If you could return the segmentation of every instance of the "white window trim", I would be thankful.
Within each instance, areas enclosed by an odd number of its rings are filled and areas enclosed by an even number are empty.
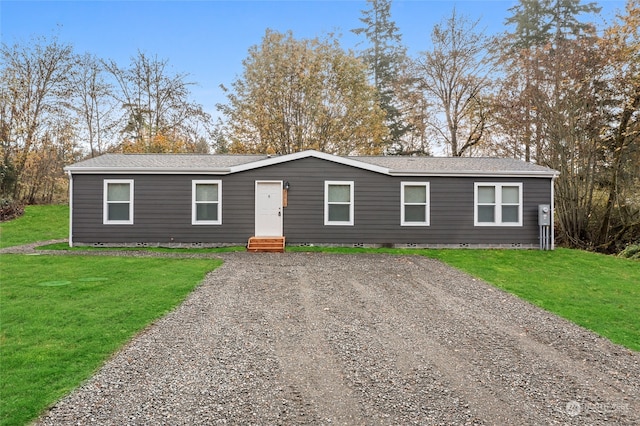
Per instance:
[[[103,224],[108,225],[130,225],[134,223],[134,179],[105,179],[103,182]],[[130,195],[129,193],[129,220],[109,220],[108,213],[108,205],[111,203],[119,203],[117,202],[108,202],[108,185],[113,183],[114,184],[122,184],[124,183],[129,184]]]
[[[324,213],[324,224],[331,226],[337,225],[338,226],[354,226],[354,181],[325,181]],[[349,185],[350,187],[349,217],[350,221],[329,221],[329,203],[328,199],[329,191],[329,185]],[[345,203],[337,203],[333,202],[332,204],[347,204]]]
[[[430,182],[401,182],[401,226],[430,226]],[[424,187],[426,192],[426,203],[405,203],[405,187],[410,186]],[[418,205],[425,206],[425,221],[421,222],[409,221],[410,222],[405,221],[405,205]]]
[[[521,182],[474,182],[474,226],[488,226],[511,227],[521,227],[523,223],[523,188]],[[493,186],[495,189],[495,211],[494,222],[478,222],[478,187],[482,186]],[[513,204],[502,204],[502,186],[514,187],[518,187],[519,191],[518,218],[518,222],[502,222],[502,205],[515,205]]]
[[[222,225],[222,180],[192,180],[192,225]],[[197,220],[196,197],[196,184],[217,184],[218,191],[217,212],[217,220]]]

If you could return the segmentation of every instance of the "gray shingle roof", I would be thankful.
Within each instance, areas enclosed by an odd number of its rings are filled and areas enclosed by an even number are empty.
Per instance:
[[[513,159],[496,158],[458,157],[418,157],[384,156],[340,157],[314,151],[306,151],[282,156],[250,155],[169,154],[107,154],[73,164],[64,169],[72,173],[194,173],[227,174],[281,163],[309,157],[313,157],[391,175],[512,175],[534,175],[551,177],[557,175],[557,172],[549,168]]]
[[[227,169],[231,167],[266,159],[267,155],[220,155],[198,154],[105,154],[100,156],[89,159],[76,163],[69,167],[71,169],[86,169],[93,168],[116,169],[178,169],[187,171],[195,169]]]
[[[505,158],[475,157],[417,157],[395,156],[381,156],[377,157],[350,157],[355,160],[372,164],[388,168],[393,171],[439,171],[443,172],[464,171],[492,172],[505,171],[522,171],[537,172],[551,171],[549,168],[515,159]]]

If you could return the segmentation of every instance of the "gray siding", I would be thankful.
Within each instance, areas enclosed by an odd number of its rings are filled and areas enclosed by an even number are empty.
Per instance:
[[[256,180],[280,180],[289,182],[288,207],[283,210],[284,234],[290,244],[313,243],[338,244],[473,244],[538,245],[537,204],[550,204],[550,178],[393,177],[314,158],[307,158],[298,160],[225,176],[191,175],[73,175],[73,239],[75,243],[231,243],[245,244],[254,231],[254,193]],[[474,182],[523,182],[523,227],[474,227]],[[134,225],[102,225],[103,179],[134,179]],[[222,225],[191,225],[191,182],[195,179],[222,179]],[[354,182],[355,201],[354,226],[324,226],[324,180],[345,180]],[[404,181],[430,182],[430,227],[400,227],[400,184]]]

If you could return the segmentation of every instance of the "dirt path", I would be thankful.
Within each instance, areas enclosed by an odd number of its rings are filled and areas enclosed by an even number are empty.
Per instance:
[[[237,253],[224,255],[225,265],[210,275],[181,307],[137,337],[81,388],[54,407],[39,423],[44,424],[342,424],[346,425],[409,424],[640,424],[640,354],[626,350],[436,261],[416,256],[342,255],[291,253],[277,255]]]

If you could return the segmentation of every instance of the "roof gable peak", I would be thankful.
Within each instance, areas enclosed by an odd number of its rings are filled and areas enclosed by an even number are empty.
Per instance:
[[[232,167],[229,172],[234,173],[259,168],[307,158],[315,158],[362,169],[380,173],[389,174],[390,170],[388,168],[376,165],[355,160],[351,157],[343,157],[314,150],[307,150],[298,152],[276,156],[266,157],[268,158]]]

